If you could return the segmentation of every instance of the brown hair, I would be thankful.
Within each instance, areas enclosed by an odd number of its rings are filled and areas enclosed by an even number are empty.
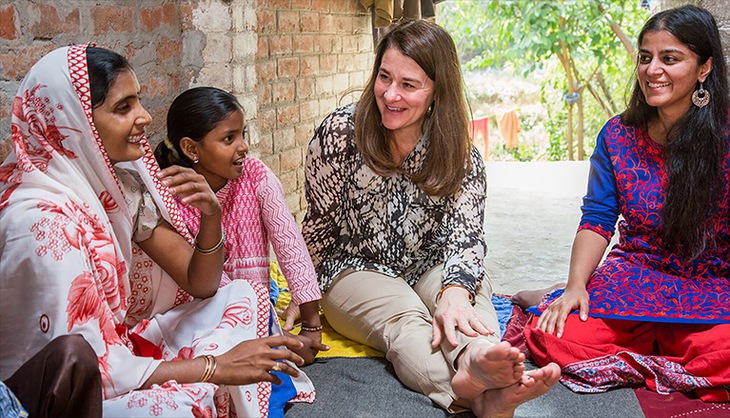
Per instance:
[[[452,195],[459,191],[465,176],[471,168],[471,142],[468,130],[468,114],[459,61],[454,42],[448,33],[437,24],[422,20],[413,20],[400,23],[385,34],[378,44],[372,73],[357,106],[355,118],[355,141],[367,165],[379,175],[386,176],[401,172],[400,166],[392,161],[388,145],[391,132],[383,126],[375,98],[374,88],[384,53],[393,47],[417,63],[434,83],[434,100],[424,130],[430,141],[424,163],[420,171],[412,175],[411,179],[427,194],[435,196],[445,196]]]

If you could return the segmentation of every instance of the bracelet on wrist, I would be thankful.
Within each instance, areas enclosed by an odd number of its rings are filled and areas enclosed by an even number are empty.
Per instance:
[[[323,330],[323,326],[321,325],[313,327],[309,327],[302,325],[301,328],[302,331],[311,332],[318,332]]]
[[[205,361],[205,366],[203,374],[199,382],[208,382],[213,376],[217,368],[217,360],[215,356],[211,355],[205,355],[201,357],[203,357]]]
[[[443,295],[443,294],[447,289],[455,287],[459,287],[467,291],[469,295],[469,301],[473,306],[475,303],[475,299],[473,294],[464,286],[460,284],[454,283],[452,283],[441,288],[437,294],[436,293],[435,302],[437,304]]]
[[[222,248],[225,242],[225,233],[223,232],[222,231],[220,241],[214,246],[208,249],[204,249],[199,246],[196,239],[194,246],[195,251],[196,251],[202,254],[208,255],[216,252]]]

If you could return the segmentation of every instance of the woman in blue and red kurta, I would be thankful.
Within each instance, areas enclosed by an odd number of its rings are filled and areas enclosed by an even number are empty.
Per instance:
[[[538,308],[543,314],[533,319],[524,332],[535,363],[557,362],[562,368],[564,384],[576,392],[600,392],[616,386],[631,386],[643,383],[656,392],[693,391],[705,402],[729,402],[730,372],[730,151],[727,123],[728,91],[724,59],[717,26],[710,13],[691,5],[655,14],[645,25],[638,38],[637,80],[627,111],[607,122],[599,135],[592,159],[588,189],[582,208],[583,216],[573,246],[567,287],[546,296]],[[597,266],[613,234],[618,215],[620,239],[601,265]]]

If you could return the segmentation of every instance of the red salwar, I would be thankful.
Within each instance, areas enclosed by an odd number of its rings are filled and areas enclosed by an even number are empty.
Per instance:
[[[730,402],[730,324],[705,325],[701,324],[666,323],[594,318],[590,317],[583,323],[576,314],[570,314],[566,322],[562,338],[542,331],[536,327],[538,317],[533,317],[524,330],[525,339],[534,362],[541,366],[555,361],[562,369],[561,382],[575,392],[603,392],[612,387],[635,386],[644,382],[650,389],[660,393],[668,393],[674,391],[693,391],[704,402]]]

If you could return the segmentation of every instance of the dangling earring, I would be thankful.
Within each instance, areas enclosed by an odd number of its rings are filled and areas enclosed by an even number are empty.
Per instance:
[[[710,100],[710,96],[708,92],[703,88],[703,84],[701,81],[699,89],[694,91],[691,99],[693,104],[699,108],[703,108],[708,104]]]
[[[435,101],[432,101],[432,102],[426,112],[427,116],[431,116],[431,115],[433,112],[434,105]]]

